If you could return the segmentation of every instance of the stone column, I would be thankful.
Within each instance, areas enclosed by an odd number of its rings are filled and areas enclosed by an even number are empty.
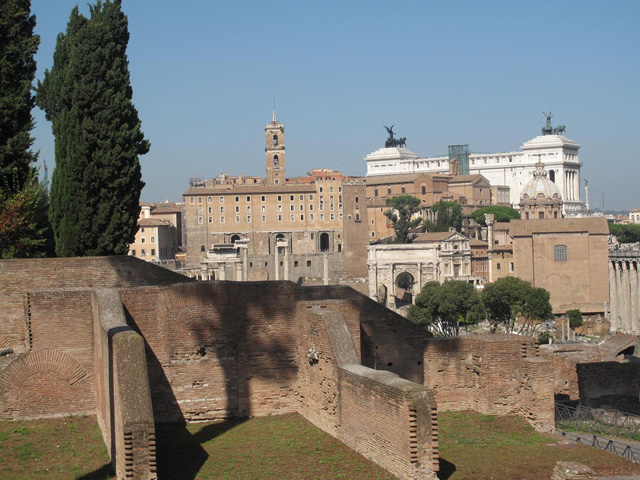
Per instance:
[[[618,328],[617,322],[615,321],[617,314],[617,290],[616,279],[615,262],[609,261],[609,274],[610,296],[609,303],[610,313],[609,318],[611,325],[611,331],[616,332]]]
[[[616,283],[616,296],[615,300],[616,304],[616,312],[617,312],[615,320],[618,331],[622,331],[624,327],[622,319],[623,319],[623,314],[622,310],[623,306],[622,300],[623,294],[622,290],[621,273],[621,267],[619,261],[615,260],[614,263]]]
[[[415,303],[415,296],[420,293],[420,292],[422,288],[422,270],[423,266],[422,262],[418,262],[417,281],[418,288],[418,292],[414,295],[413,303]]]
[[[247,247],[243,249],[243,258],[244,276],[243,280],[248,282],[249,278],[249,262],[248,247]]]
[[[284,280],[289,280],[289,248],[285,246],[284,253]]]
[[[275,280],[278,281],[279,279],[279,251],[278,253],[279,247],[277,247],[277,242],[276,240],[275,257],[275,263],[274,261],[275,269]]]
[[[328,255],[326,252],[323,257],[323,278],[324,280],[323,284],[325,285],[329,285],[329,268]]]
[[[240,262],[236,262],[235,265],[235,281],[242,281],[242,265]]]
[[[390,264],[389,267],[390,276],[389,281],[390,279],[390,284],[387,290],[388,308],[395,309],[396,305],[395,290],[395,283],[394,264]]]
[[[623,271],[622,279],[624,287],[623,289],[624,295],[624,324],[626,332],[630,332],[631,320],[631,291],[630,274],[629,267],[626,261],[622,261],[622,273]]]
[[[631,260],[629,264],[630,298],[630,303],[631,309],[629,319],[629,325],[631,333],[638,334],[638,280],[637,263]]]
[[[226,280],[226,277],[225,264],[223,263],[219,265],[219,273],[218,278],[221,282],[222,281]]]

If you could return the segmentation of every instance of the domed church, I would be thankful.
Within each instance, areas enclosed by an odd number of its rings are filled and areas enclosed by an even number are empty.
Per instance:
[[[537,219],[562,218],[563,201],[559,189],[555,183],[547,178],[547,174],[541,161],[539,160],[533,173],[533,179],[526,184],[522,191],[519,206],[522,219]]]

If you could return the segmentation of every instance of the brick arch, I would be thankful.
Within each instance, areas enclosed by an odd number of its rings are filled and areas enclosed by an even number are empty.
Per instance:
[[[12,346],[12,343],[10,339],[6,336],[0,335],[0,349],[4,348],[8,348]]]
[[[22,355],[9,364],[0,374],[0,418],[31,418],[90,412],[95,410],[95,393],[92,378],[83,366],[73,357],[63,352],[54,350],[40,350]]]

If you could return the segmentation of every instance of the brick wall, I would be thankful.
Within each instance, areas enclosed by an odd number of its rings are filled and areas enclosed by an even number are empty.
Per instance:
[[[601,401],[607,398],[613,399],[623,397],[627,397],[638,402],[640,391],[640,363],[597,362],[593,363],[577,364],[578,381],[580,396],[580,401],[583,406],[598,407]],[[628,407],[623,410],[631,411]]]
[[[601,362],[601,354],[597,345],[577,344],[552,344],[550,345],[541,345],[540,348],[541,357],[548,359],[553,362],[554,384],[554,392],[558,400],[559,399],[579,400],[578,378],[577,373],[576,364],[581,363]]]
[[[428,340],[425,352],[425,385],[434,391],[438,404],[442,409],[461,410],[472,409],[485,414],[498,415],[517,414],[523,416],[539,431],[549,431],[554,428],[553,409],[553,378],[552,363],[537,356],[537,343],[522,336],[497,334]]]

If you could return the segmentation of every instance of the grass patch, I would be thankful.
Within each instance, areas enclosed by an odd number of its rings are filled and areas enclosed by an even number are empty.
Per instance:
[[[0,421],[0,479],[22,479],[29,480],[44,479],[51,480],[64,479],[103,480],[114,477],[109,459],[95,416],[77,416],[60,418],[23,421]]]
[[[540,434],[534,431],[523,418],[512,416],[489,416],[471,412],[439,412],[439,424],[441,467],[439,478],[443,480],[536,480],[550,477],[557,461],[571,461],[583,463],[591,467],[600,475],[640,475],[640,465],[628,462],[621,457],[587,446],[562,443],[559,437]]]

